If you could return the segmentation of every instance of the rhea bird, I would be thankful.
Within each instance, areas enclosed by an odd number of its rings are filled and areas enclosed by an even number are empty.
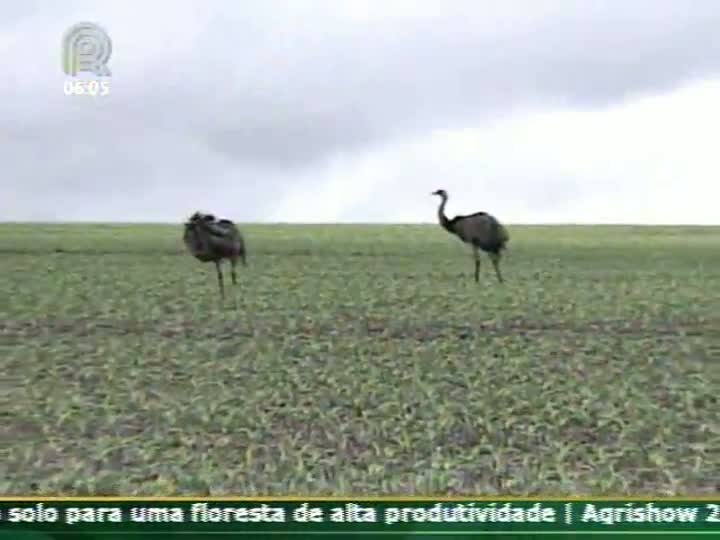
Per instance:
[[[475,264],[475,282],[479,282],[480,260],[480,251],[486,252],[489,256],[494,268],[498,281],[502,283],[503,279],[499,266],[502,252],[506,248],[509,241],[509,235],[505,227],[493,216],[485,212],[478,212],[468,215],[460,215],[450,219],[445,215],[445,209],[448,199],[448,193],[443,189],[433,191],[432,195],[440,196],[441,200],[438,210],[439,223],[444,229],[472,247]]]
[[[221,264],[223,260],[229,260],[231,265],[231,274],[233,286],[237,284],[236,266],[239,259],[245,267],[246,263],[246,249],[244,239],[237,226],[230,219],[218,219],[212,214],[204,214],[198,211],[193,214],[184,225],[183,241],[190,253],[201,262],[214,262],[216,267],[218,283],[221,299],[225,299],[225,294]]]

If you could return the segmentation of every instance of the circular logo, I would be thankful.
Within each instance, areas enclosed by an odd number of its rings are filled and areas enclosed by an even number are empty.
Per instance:
[[[102,27],[97,24],[88,22],[81,22],[72,26],[64,33],[62,43],[63,70],[67,75],[75,76],[80,72],[90,72],[100,76],[110,76],[111,72],[107,65],[112,51],[112,43],[108,35]]]

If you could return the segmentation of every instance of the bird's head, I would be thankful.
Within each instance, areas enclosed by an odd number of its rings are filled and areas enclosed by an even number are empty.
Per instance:
[[[197,211],[190,216],[187,222],[185,222],[185,228],[189,230],[193,230],[196,228],[197,224],[201,223],[204,219],[204,215],[201,212]]]
[[[197,211],[189,218],[189,222],[193,223],[204,222],[214,222],[217,218],[212,214],[208,214]]]
[[[447,197],[447,192],[443,189],[439,189],[431,193],[431,195],[439,196],[445,198]]]

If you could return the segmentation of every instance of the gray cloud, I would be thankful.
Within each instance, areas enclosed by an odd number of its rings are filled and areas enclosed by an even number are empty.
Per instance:
[[[715,36],[720,23],[720,4],[710,1],[694,1],[691,10],[684,1],[651,0],[630,2],[514,1],[504,3],[472,1],[408,3],[421,14],[411,17],[399,11],[382,14],[383,2],[270,2],[264,5],[231,2],[171,3],[143,9],[141,2],[67,3],[69,14],[61,16],[55,3],[38,1],[14,5],[0,26],[7,30],[0,40],[0,60],[19,66],[0,91],[2,116],[0,156],[6,173],[0,182],[13,204],[0,209],[12,219],[132,217],[145,212],[163,219],[181,212],[190,203],[214,205],[230,198],[246,201],[245,219],[262,219],[267,213],[267,192],[277,195],[287,186],[313,177],[335,155],[349,155],[439,129],[483,126],[519,109],[603,108],[637,95],[662,93],[688,81],[717,75],[720,65],[720,44]],[[67,26],[82,19],[96,20],[106,27],[114,41],[112,96],[95,99],[62,95],[58,40]],[[352,15],[350,7],[362,11],[365,4],[373,14]],[[359,200],[351,215],[363,214]],[[381,218],[378,208],[366,212]]]
[[[366,25],[334,23],[333,28],[290,28],[291,36],[279,44],[267,43],[260,66],[236,78],[227,97],[213,102],[211,117],[220,117],[219,125],[208,126],[198,119],[195,123],[214,149],[237,159],[277,165],[297,166],[339,150],[353,148],[375,140],[438,127],[472,125],[516,107],[528,105],[605,106],[633,94],[661,91],[688,79],[714,73],[720,66],[720,45],[714,36],[720,20],[720,6],[707,2],[690,13],[677,2],[636,2],[620,11],[617,2],[587,5],[564,3],[571,8],[517,24],[515,12],[485,14],[478,3],[463,3],[466,12],[401,24],[395,21]],[[258,66],[258,59],[236,52],[240,65]],[[212,34],[213,41],[221,41],[225,36]]]

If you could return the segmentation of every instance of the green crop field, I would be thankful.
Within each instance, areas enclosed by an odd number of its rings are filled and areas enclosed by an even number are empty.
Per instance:
[[[509,226],[511,240],[502,264],[506,283],[499,286],[486,256],[476,285],[470,250],[436,225],[243,225],[249,251],[248,262],[221,308],[214,269],[184,253],[179,226],[121,225],[1,225],[0,232],[0,341],[1,397],[0,492],[7,494],[233,494],[237,495],[604,494],[708,494],[720,491],[720,227],[585,227]]]

